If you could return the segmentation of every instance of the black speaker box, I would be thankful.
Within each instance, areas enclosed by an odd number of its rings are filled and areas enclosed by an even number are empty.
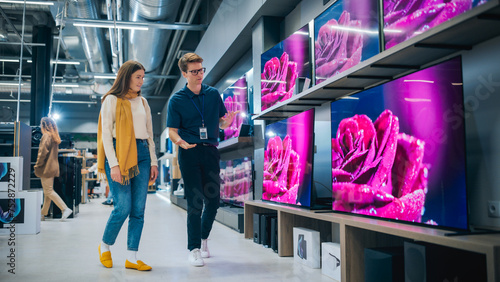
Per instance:
[[[405,282],[426,281],[487,281],[486,274],[486,259],[485,255],[431,244],[423,242],[404,242],[404,249]]]
[[[271,240],[270,238],[271,244],[271,249],[275,252],[277,253],[278,251],[278,222],[277,217],[271,217],[271,229],[270,234]]]
[[[253,241],[256,243],[261,244],[260,231],[260,214],[258,213],[254,213],[253,216]]]
[[[274,214],[261,214],[260,222],[261,242],[262,245],[267,248],[271,247],[271,219],[278,217]]]
[[[404,281],[404,246],[399,247],[370,248],[365,248],[365,282],[393,282]]]

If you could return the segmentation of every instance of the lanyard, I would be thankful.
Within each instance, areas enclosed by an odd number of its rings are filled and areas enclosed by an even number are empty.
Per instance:
[[[200,111],[200,110],[194,101],[194,100],[190,95],[190,98],[193,104],[197,110],[200,114],[202,119],[202,127],[206,127],[204,125],[204,94],[202,97],[202,111]]]

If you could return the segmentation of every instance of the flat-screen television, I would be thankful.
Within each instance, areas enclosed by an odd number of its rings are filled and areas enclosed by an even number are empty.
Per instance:
[[[261,55],[261,110],[263,111],[278,103],[291,98],[294,93],[299,93],[303,90],[300,89],[298,81],[304,82],[311,79],[309,25],[306,25]]]
[[[275,202],[306,207],[311,207],[313,154],[314,138],[314,108],[266,126],[265,133],[265,146],[262,199]]]
[[[396,45],[435,27],[477,6],[489,2],[486,0],[450,0],[446,1],[402,0],[383,0],[384,10],[384,27],[385,49],[388,49]]]
[[[221,201],[230,204],[243,207],[246,200],[253,200],[253,165],[251,157],[244,157],[232,160],[220,161],[220,174],[221,184],[220,195]]]
[[[379,53],[380,46],[379,31],[378,6],[378,1],[370,0],[340,0],[335,2],[314,20],[314,32],[315,76],[316,84],[320,83],[326,79],[344,71],[373,56]]]
[[[466,179],[464,112],[461,59],[457,57],[390,82],[331,103],[332,149],[332,210],[337,211],[430,225],[444,228],[468,230]]]
[[[223,101],[227,111],[239,111],[239,114],[235,116],[230,126],[223,130],[223,133],[221,137],[221,141],[239,137],[242,124],[249,124],[251,120],[250,121],[249,114],[249,101],[247,87],[247,83],[246,76],[244,75],[240,78],[225,90],[223,91],[222,96]]]

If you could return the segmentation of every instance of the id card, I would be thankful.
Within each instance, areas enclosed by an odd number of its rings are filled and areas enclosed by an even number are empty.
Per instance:
[[[200,130],[200,139],[208,139],[207,128],[205,127],[201,127],[199,128]]]

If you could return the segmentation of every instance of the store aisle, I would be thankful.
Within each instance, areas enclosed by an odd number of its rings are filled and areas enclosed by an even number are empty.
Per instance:
[[[80,205],[80,212],[76,217],[65,222],[49,219],[41,223],[41,232],[37,235],[16,235],[16,275],[7,272],[10,267],[6,265],[7,243],[6,237],[0,237],[0,281],[136,281],[311,281],[334,281],[322,275],[320,269],[312,269],[293,262],[293,257],[280,257],[270,249],[258,245],[241,234],[215,221],[209,241],[209,246],[212,257],[205,260],[205,266],[200,268],[189,265],[187,259],[186,212],[169,201],[166,191],[148,195],[144,230],[142,236],[138,257],[153,267],[153,271],[147,272],[125,269],[127,221],[123,226],[116,243],[111,249],[114,265],[110,270],[99,263],[97,247],[100,242],[106,221],[112,208],[101,204],[103,199],[94,199],[89,203]]]

